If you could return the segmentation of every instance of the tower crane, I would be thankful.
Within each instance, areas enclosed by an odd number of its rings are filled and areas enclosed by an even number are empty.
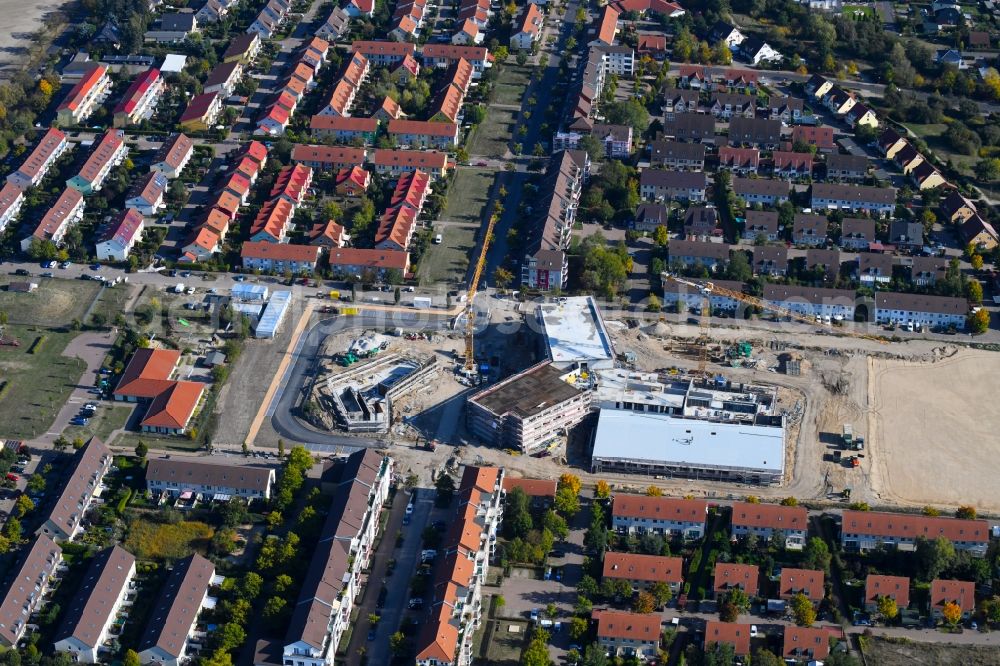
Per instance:
[[[710,298],[712,294],[723,296],[800,322],[832,329],[834,325],[816,321],[812,318],[784,307],[775,305],[757,297],[728,289],[714,284],[710,281],[702,281],[690,279],[664,272],[663,277],[669,280],[698,290],[702,297],[701,328],[699,338],[701,349],[699,358],[698,373],[704,377],[707,365],[708,343],[708,314],[710,307]],[[851,337],[869,340],[882,344],[887,344],[886,340],[879,336],[842,330],[838,328],[836,333]]]
[[[467,301],[464,313],[466,318],[465,325],[465,346],[464,365],[461,370],[464,375],[472,377],[477,374],[474,351],[475,314],[474,301],[486,262],[488,249],[492,239],[493,233],[498,217],[497,213],[492,213],[485,231],[481,248],[473,273],[468,286]]]

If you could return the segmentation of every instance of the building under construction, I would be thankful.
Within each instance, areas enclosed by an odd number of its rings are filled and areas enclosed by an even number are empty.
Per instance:
[[[469,397],[467,404],[468,424],[472,432],[485,442],[505,448],[512,448],[529,454],[545,450],[564,435],[568,429],[581,422],[590,412],[590,392],[576,384],[580,379],[578,371],[562,371],[547,360]]]

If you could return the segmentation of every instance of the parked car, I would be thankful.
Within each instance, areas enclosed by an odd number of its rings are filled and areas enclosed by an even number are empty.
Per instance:
[[[79,426],[85,426],[89,423],[89,419],[84,417],[78,416],[70,419],[70,425]]]
[[[61,269],[65,269],[72,265],[70,261],[64,261],[59,264],[59,268]]]
[[[16,269],[15,271],[15,275],[22,276],[29,276],[30,274],[29,270],[23,269]]]
[[[41,266],[43,268],[50,269],[55,267],[57,263],[53,260],[42,261]]]

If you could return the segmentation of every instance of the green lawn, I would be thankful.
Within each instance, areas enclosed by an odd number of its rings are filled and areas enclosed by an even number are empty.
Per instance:
[[[72,440],[78,437],[86,440],[95,436],[106,442],[114,430],[125,426],[132,411],[133,405],[126,406],[122,405],[109,406],[102,404],[95,415],[91,417],[87,426],[68,426],[63,433],[66,438]]]
[[[481,223],[484,218],[484,207],[488,202],[490,190],[495,180],[495,172],[488,170],[461,168],[456,170],[455,178],[448,190],[448,203],[441,216],[443,220],[471,223]]]
[[[133,449],[141,440],[152,450],[172,450],[193,451],[205,448],[202,438],[192,440],[185,436],[170,436],[139,432],[124,432],[107,444]]]
[[[475,230],[467,227],[448,226],[443,228],[438,232],[442,234],[442,243],[437,245],[432,244],[421,259],[419,275],[421,285],[427,285],[441,282],[458,283],[464,280],[470,261],[470,255],[475,245]]]
[[[96,317],[109,324],[113,322],[116,316],[124,311],[124,307],[128,299],[132,289],[129,285],[120,285],[112,288],[106,288],[101,292],[93,309],[90,314],[91,320],[88,324],[92,323]]]
[[[852,18],[856,20],[861,19],[867,19],[874,18],[875,14],[874,8],[870,6],[860,5],[844,5],[842,9],[842,13],[845,17]]]
[[[487,648],[487,659],[488,663],[501,666],[515,666],[520,663],[521,654],[526,645],[531,629],[528,621],[496,620],[487,620],[483,625],[478,638],[482,641],[482,634],[492,625],[493,632]],[[510,631],[513,626],[519,629],[515,632]],[[473,654],[478,654],[474,649]]]
[[[508,144],[514,136],[516,112],[511,110],[492,108],[487,109],[486,119],[477,129],[467,151],[472,155],[483,155],[493,157],[502,157],[508,148]]]
[[[65,327],[74,319],[80,320],[96,296],[100,288],[96,282],[79,280],[67,280],[37,277],[37,273],[29,278],[7,274],[0,276],[0,310],[7,313],[10,324],[27,324],[51,327]],[[13,281],[28,281],[38,284],[38,288],[30,293],[7,292],[6,286]]]
[[[944,123],[936,123],[932,124],[907,124],[906,127],[916,135],[924,140],[930,149],[938,158],[944,162],[951,160],[955,167],[964,175],[972,176],[974,165],[979,161],[979,157],[952,152],[947,142],[943,139],[943,135],[947,129],[948,125]]]
[[[44,434],[78,382],[86,367],[82,359],[62,357],[63,351],[72,338],[76,336],[75,332],[55,332],[41,327],[9,325],[4,336],[17,339],[20,343],[18,347],[0,346],[0,382],[4,386],[0,391],[0,433],[7,438],[29,439]],[[28,352],[35,340],[42,336],[46,336],[33,355]]]
[[[532,68],[507,65],[496,82],[495,89],[495,95],[493,101],[498,104],[517,105],[521,104],[524,91],[530,79]]]

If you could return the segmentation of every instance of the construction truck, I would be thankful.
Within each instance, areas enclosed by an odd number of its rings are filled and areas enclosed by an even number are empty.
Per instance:
[[[344,367],[349,367],[358,361],[358,358],[351,352],[346,352],[340,356],[339,361],[340,365]]]
[[[853,449],[853,428],[851,424],[844,424],[842,434],[842,441],[845,448],[849,449]]]

